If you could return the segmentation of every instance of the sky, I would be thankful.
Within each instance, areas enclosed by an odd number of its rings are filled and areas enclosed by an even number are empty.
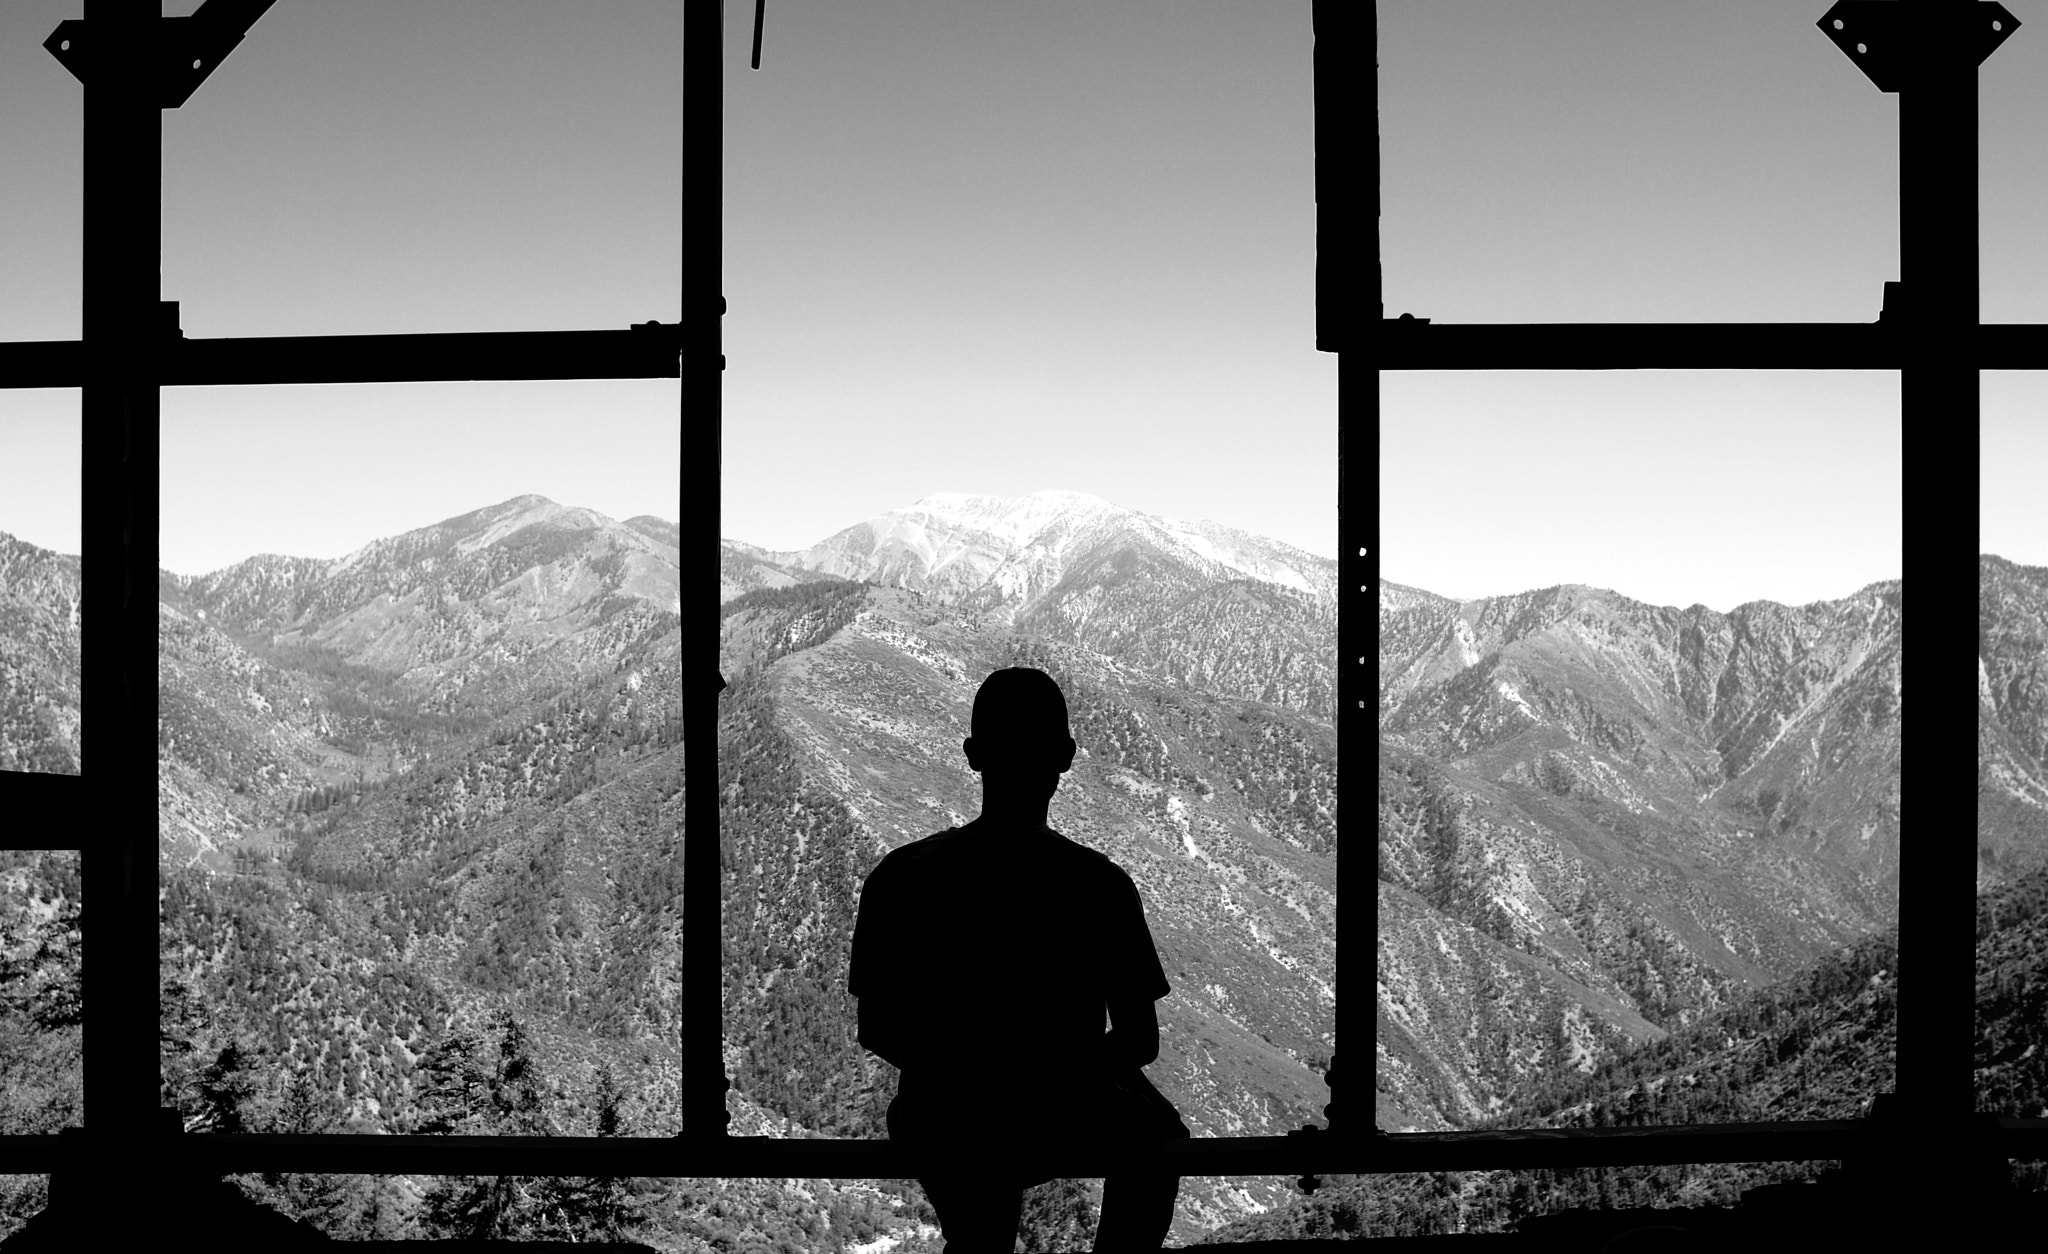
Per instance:
[[[19,392],[0,391],[0,531],[48,550],[73,555],[81,554],[80,421],[75,391],[36,390]]]
[[[352,0],[274,6],[184,107],[165,112],[163,298],[178,301],[188,337],[617,328],[680,316],[681,15],[671,0]],[[676,381],[165,390],[163,560],[171,569],[198,570],[267,550],[322,556],[530,491],[609,514],[679,517]],[[0,170],[5,170],[6,230],[0,233],[0,340],[75,339],[79,334],[81,85],[39,45],[61,20],[81,15],[77,0],[14,0],[0,7]],[[0,462],[13,462],[16,433],[60,413],[73,425],[70,500],[72,550],[76,550],[76,392],[0,393]],[[0,531],[21,511],[0,468]],[[165,4],[166,15],[190,14],[199,0]]]
[[[1898,100],[1876,88],[1815,25],[1830,0],[1639,0],[1379,0],[1382,215],[1385,310],[1448,322],[1695,321],[1872,321],[1882,304],[1882,282],[1898,279]],[[2048,322],[2048,233],[2041,230],[2041,207],[2048,204],[2048,3],[2005,0],[2024,25],[1979,68],[1982,319],[1991,322]]]
[[[1382,578],[1459,599],[1511,594],[1569,582],[1609,589],[1648,604],[1683,608],[1699,602],[1721,613],[1757,599],[1795,605],[1843,597],[1870,583],[1903,577],[1899,374],[1895,372],[1799,371],[1386,372],[1380,376],[1380,541]]]
[[[205,574],[261,552],[320,558],[338,558],[368,543],[531,492],[621,520],[645,513],[674,522],[679,517],[681,442],[675,380],[493,382],[167,389],[163,412],[159,565],[178,574]]]
[[[746,69],[752,6],[734,3],[727,32],[725,534],[787,549],[935,491],[1085,490],[1151,513],[1226,521],[1329,555],[1335,551],[1335,359],[1313,345],[1312,50],[1308,0],[779,0],[768,16],[762,71]],[[276,6],[185,107],[166,113],[164,288],[193,336],[615,327],[679,314],[680,12],[669,0],[353,0]],[[1812,4],[1730,0],[1709,4],[1381,0],[1380,89],[1388,310],[1455,319],[1869,319],[1896,267],[1896,97],[1878,93],[1816,29]],[[7,230],[0,233],[0,339],[77,336],[80,85],[38,45],[77,0],[17,0],[0,8],[0,169],[7,170]],[[2013,0],[2026,25],[1981,70],[1985,318],[2047,321],[2048,14]],[[364,388],[313,404],[330,419],[488,430],[505,391]],[[328,532],[283,542],[342,549],[415,521],[335,484]],[[218,388],[169,398],[165,413],[247,423],[290,408]],[[0,439],[25,439],[69,394],[0,393]],[[67,544],[51,519],[75,508],[8,493],[0,523]],[[600,384],[549,391],[564,432],[619,401]],[[676,504],[592,496],[590,508],[674,516]],[[215,529],[252,538],[269,523],[239,516]],[[485,494],[566,491],[496,478]],[[484,502],[436,497],[426,520]]]
[[[2041,372],[1984,372],[1980,386],[1983,414],[1980,445],[1980,552],[1994,554],[2024,565],[2048,567],[2048,375]]]
[[[1014,496],[1047,487],[1089,492],[1150,514],[1225,522],[1331,557],[1336,552],[1335,357],[1314,351],[1313,53],[1308,0],[866,0],[858,4],[779,1],[768,6],[760,72],[749,71],[752,5],[727,8],[724,534],[770,548],[802,548],[854,523],[940,490]]]

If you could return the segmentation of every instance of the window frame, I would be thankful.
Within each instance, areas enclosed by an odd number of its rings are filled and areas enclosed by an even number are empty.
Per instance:
[[[51,1199],[82,1197],[105,1163],[145,1145],[169,1182],[247,1171],[901,1178],[918,1174],[920,1159],[883,1141],[775,1141],[727,1136],[719,992],[717,790],[685,791],[684,1134],[675,1138],[187,1135],[154,1094],[155,952],[148,913],[154,854],[141,838],[148,799],[138,774],[151,757],[145,694],[157,660],[154,621],[132,602],[154,566],[161,387],[185,383],[330,382],[436,378],[679,377],[678,421],[690,435],[679,515],[693,561],[708,569],[719,539],[719,310],[723,86],[722,5],[684,0],[683,308],[679,322],[618,331],[186,342],[169,329],[157,285],[161,221],[161,107],[153,90],[161,8],[134,0],[92,0],[93,76],[85,92],[84,325],[81,341],[0,344],[0,387],[80,387],[93,655],[117,662],[96,672],[91,691],[113,738],[118,788],[85,793],[77,780],[7,781],[6,796],[90,815],[82,868],[110,899],[105,963],[95,965],[96,1018],[122,1030],[88,1035],[90,1124],[56,1137],[0,1137],[0,1163],[53,1171]],[[1359,598],[1378,587],[1377,483],[1352,470],[1348,430],[1378,425],[1377,387],[1362,401],[1363,372],[1396,369],[1856,368],[1901,370],[1905,413],[1976,417],[1979,369],[2048,369],[2048,327],[1978,324],[1974,69],[1914,83],[1901,99],[1901,253],[1918,302],[1884,324],[1433,326],[1364,313],[1363,218],[1355,154],[1370,79],[1355,68],[1377,45],[1374,5],[1313,0],[1316,112],[1325,146],[1318,159],[1317,348],[1339,354],[1340,576]],[[1335,1021],[1354,1058],[1328,1129],[1279,1137],[1203,1138],[1136,1155],[1077,1145],[1059,1159],[1062,1174],[1098,1176],[1119,1165],[1162,1164],[1183,1175],[1342,1173],[1868,1158],[1886,1154],[1901,1136],[1951,1138],[1974,1154],[2048,1158],[2048,1121],[1972,1116],[1970,986],[1943,989],[1940,974],[1974,964],[1973,868],[1963,856],[1904,881],[1900,913],[1939,921],[1901,959],[1922,999],[1900,1029],[1901,1124],[1853,1120],[1701,1127],[1385,1134],[1374,1131],[1361,1047],[1374,1039],[1368,1002],[1340,998]],[[684,671],[685,773],[716,779],[717,597],[710,580],[685,591],[684,650],[704,668]],[[1365,935],[1377,941],[1376,901],[1358,858],[1339,864],[1339,961],[1362,971]],[[1365,709],[1368,620],[1340,612],[1339,710]],[[1340,794],[1363,788],[1362,755],[1339,755]],[[1959,717],[1973,689],[1965,679],[1941,717]],[[1942,0],[1899,0],[1921,16],[1942,12]],[[1937,589],[1960,598],[1961,575]]]
[[[1886,284],[1886,310],[1872,323],[1433,324],[1426,318],[1388,318],[1381,304],[1373,343],[1375,420],[1378,372],[1389,370],[1575,369],[1824,369],[1897,370],[1907,428],[1967,419],[1976,435],[1982,369],[2048,370],[2048,325],[1982,323],[1979,314],[1977,63],[1968,43],[1971,22],[1996,16],[1971,0],[1898,0],[1899,20],[1925,24],[1913,50],[1928,59],[1900,64],[1901,274],[1912,286],[1912,303],[1894,302],[1908,288]],[[1973,987],[1953,974],[1975,969],[1974,867],[1968,846],[1956,841],[1951,859],[1902,878],[1900,912],[1928,929],[1898,960],[1916,989],[1916,1006],[1899,1024],[1895,1095],[1889,1109],[1855,1120],[1630,1128],[1388,1135],[1388,1171],[1835,1159],[1858,1165],[1880,1163],[1907,1144],[1942,1143],[1957,1150],[1933,1168],[1944,1184],[1968,1190],[1972,1163],[2048,1157],[2048,1120],[1975,1114],[1972,1053]],[[1969,680],[1957,669],[1938,698],[1937,720],[1974,720]],[[1974,568],[1974,550],[1935,580],[1940,600],[1974,605],[1976,594],[1960,573]],[[1347,534],[1345,553],[1360,552],[1359,596],[1379,583],[1376,497],[1367,555]],[[1937,623],[1939,654],[1967,659],[1966,625],[1959,615],[1953,624]],[[1945,503],[1975,513],[1975,471],[1965,494],[1949,481],[1938,481]],[[1965,781],[1974,759],[1942,760]],[[1349,283],[1319,278],[1319,290],[1349,291]],[[1357,318],[1339,322],[1340,334],[1356,337]]]

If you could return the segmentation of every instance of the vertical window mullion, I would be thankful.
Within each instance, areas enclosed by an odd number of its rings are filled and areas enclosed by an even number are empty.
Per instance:
[[[682,1111],[685,1136],[723,1138],[727,1122],[722,1047],[721,885],[716,746],[719,617],[716,573],[720,538],[720,352],[722,211],[723,68],[721,7],[716,0],[690,0],[685,9],[682,234],[682,351],[678,422],[695,435],[693,464],[684,466],[685,498],[681,512],[682,671],[684,712],[684,867],[682,1015]]]

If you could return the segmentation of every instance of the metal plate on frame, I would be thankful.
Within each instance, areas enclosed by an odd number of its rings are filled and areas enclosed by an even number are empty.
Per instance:
[[[1910,41],[1910,9],[1896,0],[1837,0],[1815,25],[1851,59],[1882,92],[1897,93],[1903,84],[1908,58],[1904,50]],[[1976,6],[1978,62],[1980,66],[2021,23],[1997,0],[1981,0]]]
[[[156,47],[150,54],[156,71],[159,103],[162,108],[178,108],[186,102],[242,40],[251,25],[271,7],[275,0],[210,0],[192,15],[159,18]],[[88,36],[85,19],[66,19],[58,25],[42,46],[82,83],[86,83],[83,53]]]

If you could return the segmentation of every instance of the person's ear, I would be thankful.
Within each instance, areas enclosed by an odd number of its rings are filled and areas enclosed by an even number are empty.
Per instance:
[[[980,763],[977,759],[977,745],[971,736],[962,741],[962,751],[967,758],[970,769],[978,772],[982,769]]]
[[[1058,771],[1064,773],[1070,770],[1077,752],[1077,744],[1070,736],[1065,739],[1065,749],[1058,761]]]

